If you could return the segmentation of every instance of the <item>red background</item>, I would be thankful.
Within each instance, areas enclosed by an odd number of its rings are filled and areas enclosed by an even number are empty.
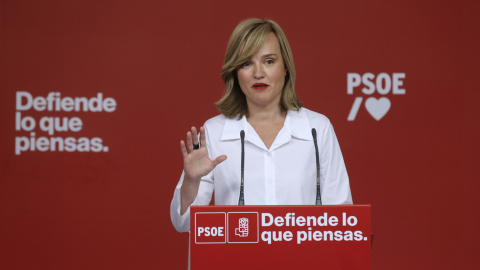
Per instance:
[[[177,233],[169,220],[169,205],[182,168],[179,142],[191,125],[199,126],[218,113],[213,103],[223,95],[223,86],[219,75],[228,39],[236,24],[247,17],[271,18],[282,26],[291,43],[297,71],[297,92],[307,108],[323,113],[330,118],[340,142],[350,178],[354,203],[372,205],[372,232],[376,235],[372,251],[372,269],[476,269],[480,235],[478,158],[479,94],[480,2],[470,1],[265,1],[24,1],[2,0],[0,4],[0,88],[0,269],[185,269],[187,265],[188,235]],[[15,91],[27,91],[36,96],[46,96],[52,90],[73,97],[93,97],[99,92],[118,101],[114,113],[69,113],[27,112],[33,116],[78,116],[85,122],[82,131],[65,133],[59,136],[101,137],[109,148],[106,153],[30,152],[14,155],[15,136],[29,136],[26,132],[15,132]],[[374,120],[362,106],[354,122],[346,121],[355,97],[363,96],[358,88],[353,95],[347,95],[346,75],[350,73],[405,73],[405,95],[387,95],[393,106],[381,121]]]

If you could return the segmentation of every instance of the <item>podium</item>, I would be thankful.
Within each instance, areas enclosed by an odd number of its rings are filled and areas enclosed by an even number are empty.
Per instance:
[[[370,205],[334,205],[330,206],[191,206],[190,211],[191,216],[190,225],[190,266],[192,270],[201,269],[240,269],[244,270],[261,269],[310,269],[370,269],[371,233],[371,224]]]

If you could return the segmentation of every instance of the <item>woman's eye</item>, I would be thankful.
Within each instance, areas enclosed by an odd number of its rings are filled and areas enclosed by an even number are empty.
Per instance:
[[[251,65],[251,63],[252,62],[248,61],[244,63],[243,63],[242,67],[247,67]]]
[[[267,59],[266,62],[268,64],[273,64],[275,61],[272,59]]]

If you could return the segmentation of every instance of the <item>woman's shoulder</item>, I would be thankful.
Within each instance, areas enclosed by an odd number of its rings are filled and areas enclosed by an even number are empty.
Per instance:
[[[238,118],[229,118],[221,114],[207,120],[204,125],[204,127],[210,138],[217,139],[223,138],[225,136],[230,137],[231,133],[238,128],[243,129],[239,127]],[[234,133],[237,134],[239,133]]]
[[[221,115],[218,115],[209,119],[205,122],[204,127],[208,127],[212,128],[219,127],[223,127],[227,119],[223,114],[219,114]]]
[[[211,134],[215,133],[221,136],[221,135],[225,128],[231,127],[232,126],[232,122],[237,122],[232,120],[238,120],[236,119],[229,118],[222,114],[221,114],[207,120],[204,125],[205,130],[206,130]]]
[[[303,107],[303,108],[300,109],[299,113],[303,113],[308,120],[311,126],[318,126],[316,127],[324,126],[328,126],[331,124],[329,118],[324,115],[320,113],[313,111]]]

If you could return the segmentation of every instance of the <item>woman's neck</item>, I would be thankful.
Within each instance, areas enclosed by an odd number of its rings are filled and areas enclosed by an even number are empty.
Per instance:
[[[286,111],[283,111],[277,104],[277,106],[269,108],[260,108],[251,106],[251,108],[249,105],[249,116],[247,117],[247,121],[252,124],[253,123],[263,123],[270,122],[270,123],[279,121],[283,122],[286,116]]]
[[[279,105],[276,110],[265,110],[251,111],[249,106],[249,117],[247,117],[247,120],[254,129],[264,143],[267,149],[269,149],[273,143],[279,132],[282,128],[284,124],[287,112],[282,110]]]

